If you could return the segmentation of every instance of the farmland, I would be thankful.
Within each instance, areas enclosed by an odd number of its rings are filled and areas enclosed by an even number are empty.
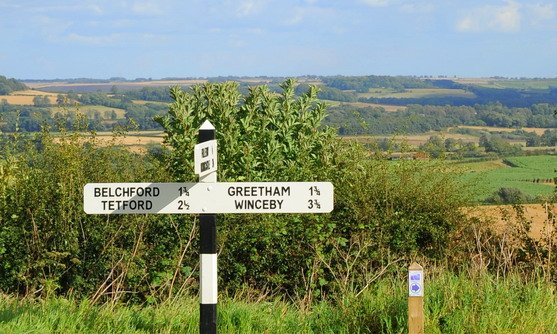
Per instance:
[[[0,101],[4,100],[8,103],[14,105],[34,105],[33,99],[37,96],[47,96],[51,104],[55,103],[57,94],[49,92],[44,91],[32,90],[25,90],[23,91],[15,91],[8,95],[0,95]]]
[[[95,113],[98,113],[102,118],[107,119],[123,119],[125,116],[125,110],[118,108],[114,108],[98,105],[77,105],[79,106],[61,107],[50,107],[49,109],[51,114],[54,115],[57,113],[59,113],[63,115],[69,112],[80,112],[86,115],[93,120]],[[115,115],[111,115],[113,111]]]
[[[553,78],[545,79],[515,79],[493,78],[459,78],[454,80],[460,83],[467,84],[471,84],[478,85],[484,87],[490,88],[505,89],[526,89],[545,90],[552,87],[557,87],[557,79]]]
[[[417,89],[407,89],[403,91],[399,91],[392,89],[372,89],[367,93],[357,93],[358,97],[367,98],[418,98],[441,97],[463,97],[472,98],[475,96],[473,93],[466,91],[462,89],[453,89],[431,88],[424,88],[420,89],[416,88]]]
[[[162,144],[163,140],[163,131],[131,131],[126,133],[122,136],[116,136],[112,133],[104,132],[95,133],[96,138],[100,146],[117,145],[125,147],[131,151],[145,153],[149,146],[155,144]]]
[[[404,106],[390,105],[384,104],[380,104],[361,102],[344,102],[329,100],[322,100],[324,99],[320,100],[324,102],[329,106],[340,106],[342,105],[363,108],[383,108],[385,111],[390,112],[405,110],[407,108]]]
[[[536,240],[547,238],[550,233],[554,230],[552,218],[557,214],[557,205],[553,204],[545,203],[543,204],[526,204],[520,207],[522,211],[518,215],[511,205],[488,205],[468,207],[464,209],[468,217],[474,217],[493,225],[496,231],[500,233],[504,233],[520,224],[526,222],[530,224],[530,231],[528,231],[529,236]]]
[[[518,189],[525,194],[533,197],[540,196],[549,196],[555,192],[555,185],[554,180],[557,176],[557,156],[553,155],[544,155],[540,156],[529,156],[506,158],[504,160],[463,163],[456,164],[466,172],[465,177],[466,180],[477,183],[479,192],[476,197],[479,199],[484,199],[496,191],[501,188],[513,188]]]
[[[287,81],[285,91],[248,90],[253,95],[234,100],[242,86],[229,83],[207,85],[195,95],[192,91],[173,91],[179,98],[169,114],[166,103],[157,99],[167,91],[148,89],[134,93],[81,93],[74,96],[84,102],[78,109],[93,118],[114,112],[118,122],[114,132],[85,127],[56,133],[46,132],[31,136],[3,132],[0,159],[0,218],[0,256],[5,270],[0,271],[0,289],[10,295],[0,295],[0,332],[116,332],[120,333],[193,331],[197,326],[199,280],[198,219],[187,215],[86,215],[83,211],[83,185],[92,182],[165,182],[197,180],[190,162],[199,124],[208,117],[219,130],[219,177],[222,181],[319,179],[335,181],[335,210],[325,215],[219,215],[219,331],[224,332],[344,333],[371,332],[398,333],[406,331],[407,265],[416,259],[427,268],[426,296],[426,332],[498,333],[551,332],[556,325],[554,289],[555,247],[544,206],[527,206],[524,216],[518,216],[519,208],[507,206],[508,215],[500,214],[501,207],[474,207],[471,214],[463,211],[503,187],[514,188],[537,201],[555,201],[553,179],[557,155],[511,156],[502,154],[506,144],[523,141],[530,135],[515,131],[527,128],[541,140],[551,139],[541,127],[493,128],[481,124],[515,112],[530,113],[524,122],[553,119],[553,110],[545,106],[517,110],[498,105],[467,107],[409,105],[386,113],[368,102],[335,102],[349,114],[352,108],[362,108],[360,116],[380,126],[383,135],[369,134],[338,139],[333,131],[318,131],[322,115],[316,96],[295,95],[291,82]],[[423,150],[420,160],[389,160],[390,148],[375,156],[367,147],[349,141],[371,144],[385,139],[407,143],[393,148]],[[169,136],[167,150],[160,150],[164,131],[124,131],[127,119],[139,118],[144,129],[153,129],[152,116],[163,115],[162,123]],[[426,131],[400,134],[387,125],[420,123]],[[265,119],[260,115],[271,106],[277,110]],[[533,221],[530,235],[519,228]],[[437,149],[444,150],[441,159],[432,158]],[[60,109],[51,106],[43,108],[51,114]],[[474,159],[464,160],[464,153],[474,153]],[[463,119],[469,122],[463,128],[455,121]],[[477,193],[469,192],[475,181]],[[161,108],[152,113],[151,104]]]
[[[459,126],[459,128],[467,129],[471,129],[475,130],[482,131],[489,133],[506,132],[508,133],[513,132],[517,130],[522,130],[526,132],[529,132],[534,133],[538,135],[542,135],[545,131],[550,130],[552,130],[552,128],[540,128],[524,127],[517,129],[518,128],[493,127],[495,126],[490,127],[486,126],[473,126],[461,125],[463,126]]]
[[[348,140],[352,140],[363,143],[372,143],[385,140],[392,141],[394,142],[412,146],[408,149],[414,150],[418,149],[419,146],[424,144],[433,136],[438,136],[444,139],[449,139],[460,140],[466,143],[473,143],[477,144],[479,141],[479,137],[472,135],[460,134],[447,131],[432,131],[420,134],[404,135],[405,134],[390,136],[368,136],[364,135],[350,136],[343,137]]]
[[[26,85],[34,89],[52,92],[64,92],[73,91],[78,93],[95,92],[110,92],[114,87],[120,90],[138,90],[144,87],[155,87],[184,86],[189,86],[206,82],[208,80],[202,79],[186,79],[182,80],[148,80],[132,82],[128,81],[124,82],[119,81],[93,82],[77,82],[55,81],[43,82],[39,81],[35,82],[31,81],[26,83]]]

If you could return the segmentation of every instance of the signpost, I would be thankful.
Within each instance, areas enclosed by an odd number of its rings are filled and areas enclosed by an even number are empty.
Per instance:
[[[200,297],[200,333],[205,334],[217,334],[217,311],[218,289],[217,258],[216,235],[217,235],[216,216],[215,212],[209,211],[207,207],[202,207],[203,212],[211,212],[200,215],[200,285],[199,291]],[[217,174],[215,128],[209,121],[205,121],[199,129],[198,139],[199,143],[194,150],[202,153],[194,156],[195,173],[199,175],[200,184],[217,183]],[[212,202],[208,198],[206,202]],[[183,200],[187,207],[188,204]],[[210,184],[205,187],[209,188]]]
[[[217,261],[216,238],[216,214],[223,213],[327,213],[333,210],[334,187],[331,182],[217,182],[217,142],[215,138],[215,130],[210,122],[205,121],[199,130],[199,142],[194,149],[194,168],[200,183],[92,183],[84,186],[84,211],[89,214],[200,214],[200,333],[216,333],[217,317]]]

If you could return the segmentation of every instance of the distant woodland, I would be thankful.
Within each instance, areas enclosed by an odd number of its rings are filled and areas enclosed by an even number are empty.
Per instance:
[[[421,133],[463,125],[488,126],[511,128],[534,127],[557,128],[556,108],[557,102],[557,80],[551,81],[543,87],[536,86],[537,80],[500,80],[494,82],[503,84],[500,88],[471,83],[462,83],[445,78],[432,78],[381,76],[361,76],[355,77],[333,76],[329,77],[302,77],[296,91],[299,96],[309,89],[309,83],[317,85],[319,89],[318,97],[328,104],[328,116],[323,125],[335,127],[340,135],[381,135]],[[55,101],[39,96],[33,100],[33,105],[12,105],[0,96],[0,131],[11,132],[16,130],[37,131],[45,124],[51,125],[62,124],[71,127],[78,112],[86,106],[100,106],[124,111],[122,118],[113,111],[87,111],[91,130],[111,130],[116,126],[122,126],[133,122],[138,129],[144,130],[161,129],[153,120],[154,116],[164,114],[170,101],[169,87],[153,86],[132,86],[127,84],[149,79],[138,79],[127,81],[123,78],[113,78],[109,80],[81,79],[64,80],[68,83],[84,83],[82,92],[79,86],[58,87],[54,86],[44,89],[59,94]],[[249,80],[236,77],[209,78],[209,81],[236,81],[242,93],[247,94],[251,86],[263,83],[273,91],[279,92],[278,82],[283,78],[261,78]],[[7,95],[27,88],[23,83],[0,75],[0,95]],[[399,107],[398,111],[387,111],[384,106]],[[87,86],[87,84],[104,84],[104,86]],[[110,84],[119,81],[119,86]],[[91,91],[92,87],[97,87],[97,91]]]
[[[11,93],[14,91],[23,90],[27,89],[26,85],[14,79],[9,79],[4,76],[0,76],[0,95],[6,95]]]

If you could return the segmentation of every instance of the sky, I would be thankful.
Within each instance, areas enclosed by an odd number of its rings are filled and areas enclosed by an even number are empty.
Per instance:
[[[90,78],[106,79],[111,77],[142,78],[243,76],[362,75],[440,75],[464,77],[557,77],[557,0],[293,0],[87,0],[73,1],[51,0],[0,0],[0,75],[21,79]]]

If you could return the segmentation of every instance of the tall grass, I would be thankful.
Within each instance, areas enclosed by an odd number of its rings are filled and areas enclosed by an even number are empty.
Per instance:
[[[527,281],[518,274],[511,274],[504,278],[485,273],[473,277],[465,271],[457,275],[442,269],[429,274],[425,292],[425,332],[431,333],[557,333],[557,301],[555,297],[555,285],[542,279]],[[223,297],[218,306],[218,333],[407,333],[407,316],[406,281],[403,277],[384,277],[360,295],[337,296],[334,300],[321,301],[306,309],[299,303],[270,299],[257,302],[247,302],[240,299]],[[185,296],[176,302],[157,305],[93,305],[89,300],[79,301],[57,298],[50,298],[43,301],[24,300],[3,296],[0,300],[0,333],[194,333],[198,331],[199,312],[198,299],[192,296]]]

